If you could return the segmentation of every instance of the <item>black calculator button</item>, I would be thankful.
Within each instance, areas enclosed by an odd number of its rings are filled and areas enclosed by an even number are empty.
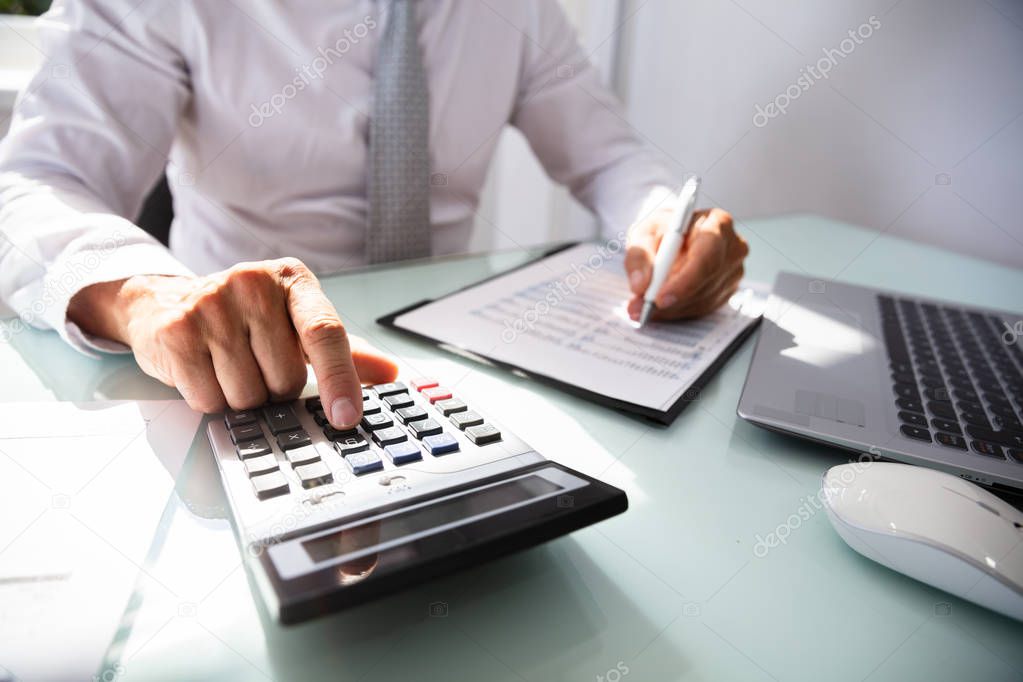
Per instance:
[[[306,410],[311,413],[315,413],[317,411],[322,411],[322,405],[321,401],[319,397],[312,397],[305,400]]]
[[[967,450],[966,440],[960,435],[938,432],[935,437],[938,443],[948,447],[956,448],[962,450]]]
[[[369,431],[388,428],[393,426],[393,421],[390,416],[382,413],[378,413],[374,414],[365,414],[361,423],[363,428]]]
[[[239,456],[243,460],[252,457],[256,457],[270,453],[272,451],[270,446],[266,439],[260,435],[260,437],[241,442],[236,445],[236,449]]]
[[[971,447],[973,451],[979,454],[991,457],[1002,459],[1003,457],[1001,446],[989,442],[978,440],[973,440],[971,443]]]
[[[453,424],[461,430],[464,430],[470,427],[483,424],[483,418],[475,412],[471,411],[453,413],[449,418]]]
[[[420,460],[422,459],[422,454],[418,446],[413,442],[407,441],[397,443],[388,445],[384,448],[385,452],[395,465],[401,465]]]
[[[288,482],[284,475],[279,471],[275,471],[267,474],[255,476],[251,478],[252,485],[257,496],[260,500],[264,500],[279,496],[288,493],[289,489]]]
[[[442,429],[441,425],[431,418],[426,420],[416,421],[412,422],[409,427],[415,437],[421,440],[425,437],[435,435],[441,433]]]
[[[345,456],[344,458],[354,474],[357,475],[383,470],[383,463],[380,457],[374,452],[366,451],[364,452],[356,452]]]
[[[371,432],[375,442],[382,447],[383,447],[408,440],[407,435],[404,430],[399,427],[392,426]]]
[[[480,424],[482,425],[470,426],[465,431],[466,435],[475,445],[482,445],[501,440],[501,434],[499,430],[491,424]]]
[[[311,440],[308,434],[301,429],[281,433],[277,437],[277,441],[280,448],[285,451],[310,445]]]
[[[400,382],[392,382],[373,386],[372,388],[377,397],[382,398],[391,395],[408,392],[408,390],[404,383]]]
[[[254,411],[245,410],[247,411],[242,411],[228,412],[225,416],[225,423],[228,428],[233,428],[257,422],[258,417]]]
[[[390,395],[383,398],[383,401],[389,409],[394,410],[411,406],[415,403],[408,393],[400,393],[398,394]]]
[[[928,442],[932,441],[929,431],[925,428],[924,428],[903,424],[900,429],[903,434],[914,439]]]
[[[427,419],[429,415],[426,410],[418,406],[411,406],[398,409],[395,411],[395,415],[402,424],[408,424],[415,421]]]
[[[329,426],[329,420],[323,410],[320,409],[313,412],[314,419],[319,426],[324,427]]]
[[[276,404],[264,408],[264,417],[272,433],[276,435],[281,433],[301,428],[300,422],[289,404]]]
[[[363,401],[366,401],[372,398],[372,394],[371,393],[368,389],[364,388],[363,387],[362,392]]]
[[[312,463],[298,466],[295,467],[295,473],[299,476],[302,486],[307,489],[327,484],[333,482],[333,476],[329,468],[321,461],[317,461]]]
[[[229,430],[233,442],[237,444],[249,440],[262,437],[263,433],[258,423],[252,423],[233,428]]]
[[[452,397],[451,399],[441,400],[435,403],[435,407],[439,410],[443,416],[448,417],[453,414],[459,412],[463,412],[468,409],[466,404],[460,400]]]
[[[334,441],[356,435],[358,435],[358,431],[354,428],[344,429],[336,429],[333,427],[328,425],[324,427],[323,432],[327,439]]]
[[[363,406],[363,413],[364,415],[380,413],[382,408],[380,403],[374,399],[370,398],[370,399],[364,401]]]
[[[279,467],[276,458],[271,455],[261,455],[263,456],[249,458],[244,461],[244,466],[249,476],[254,476],[276,471]]]
[[[315,446],[311,445],[290,449],[285,452],[285,456],[292,465],[299,465],[308,463],[319,460],[319,454]]]
[[[367,440],[357,433],[334,441],[334,445],[341,456],[346,457],[349,455],[366,451],[370,448]]]

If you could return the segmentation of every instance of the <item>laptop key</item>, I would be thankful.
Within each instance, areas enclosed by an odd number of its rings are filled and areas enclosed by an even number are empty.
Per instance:
[[[959,416],[962,421],[968,424],[986,428],[990,428],[991,424],[983,412],[978,412],[962,411]]]
[[[290,405],[271,405],[263,409],[264,417],[271,431],[274,435],[301,428],[301,425]]]
[[[1013,448],[1023,448],[1023,433],[1004,431],[998,431],[974,425],[968,425],[965,432],[972,437],[981,440]]]
[[[937,442],[945,446],[963,450],[967,449],[966,441],[962,436],[948,433],[938,432],[935,437]]]
[[[939,402],[931,401],[927,406],[930,412],[939,417],[947,419],[954,419],[958,416],[950,403],[944,402]]]
[[[333,476],[329,468],[321,460],[313,463],[295,467],[295,472],[299,476],[302,486],[307,489],[328,484],[333,482]]]
[[[931,424],[936,430],[956,434],[961,434],[962,431],[957,421],[938,418],[931,419]]]
[[[289,485],[286,477],[278,470],[267,474],[255,476],[250,479],[258,499],[265,500],[285,494],[289,492]]]
[[[277,441],[280,448],[285,451],[310,445],[311,440],[308,434],[301,429],[281,433],[277,437]]]
[[[900,431],[907,436],[914,439],[928,442],[932,442],[930,432],[925,428],[918,427],[904,424],[900,427]]]
[[[1003,459],[1003,455],[1001,447],[995,444],[980,440],[974,440],[970,442],[971,448],[975,453],[996,458]]]
[[[927,427],[927,420],[924,415],[912,412],[900,411],[898,414],[898,418],[904,423],[918,426]]]
[[[1015,449],[1011,448],[1006,450],[1007,454],[1008,454],[1010,459],[1016,463],[1023,464],[1023,449]]]
[[[903,398],[898,398],[895,402],[900,409],[919,413],[924,413],[924,409],[922,404],[920,401]]]
[[[257,438],[241,442],[236,445],[236,450],[239,457],[244,460],[252,457],[256,457],[271,453],[272,451],[270,446],[266,439],[261,435]]]
[[[465,431],[468,438],[476,445],[482,445],[501,440],[501,433],[496,427],[488,423],[479,425],[468,427]]]
[[[235,444],[262,437],[263,433],[258,423],[252,423],[236,427],[229,430],[231,437]]]
[[[920,394],[915,385],[906,383],[898,383],[893,386],[893,389],[899,397],[916,400],[920,400]]]

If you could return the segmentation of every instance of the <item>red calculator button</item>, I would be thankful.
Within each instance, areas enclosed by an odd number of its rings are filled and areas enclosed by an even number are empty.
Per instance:
[[[435,403],[440,400],[446,400],[452,397],[451,391],[443,387],[436,386],[436,387],[425,388],[421,392],[424,397],[429,400],[430,404]]]
[[[421,377],[412,380],[409,382],[414,390],[421,392],[425,389],[431,388],[439,386],[438,380],[431,378]]]

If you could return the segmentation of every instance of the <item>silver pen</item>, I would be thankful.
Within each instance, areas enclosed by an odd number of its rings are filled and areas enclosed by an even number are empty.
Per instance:
[[[639,327],[645,325],[654,309],[657,294],[669,273],[690,226],[696,203],[700,182],[700,178],[694,175],[685,182],[678,195],[676,207],[671,219],[669,232],[664,235],[656,253],[651,281],[645,293],[643,306],[639,319]]]

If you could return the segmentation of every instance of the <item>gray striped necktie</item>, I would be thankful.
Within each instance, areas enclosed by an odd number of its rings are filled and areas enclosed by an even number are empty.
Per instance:
[[[430,189],[429,130],[429,95],[418,42],[414,0],[390,0],[390,15],[378,49],[375,83],[375,98],[370,126],[369,155],[369,218],[366,239],[366,255],[369,264],[430,256],[431,249],[429,193]]]

